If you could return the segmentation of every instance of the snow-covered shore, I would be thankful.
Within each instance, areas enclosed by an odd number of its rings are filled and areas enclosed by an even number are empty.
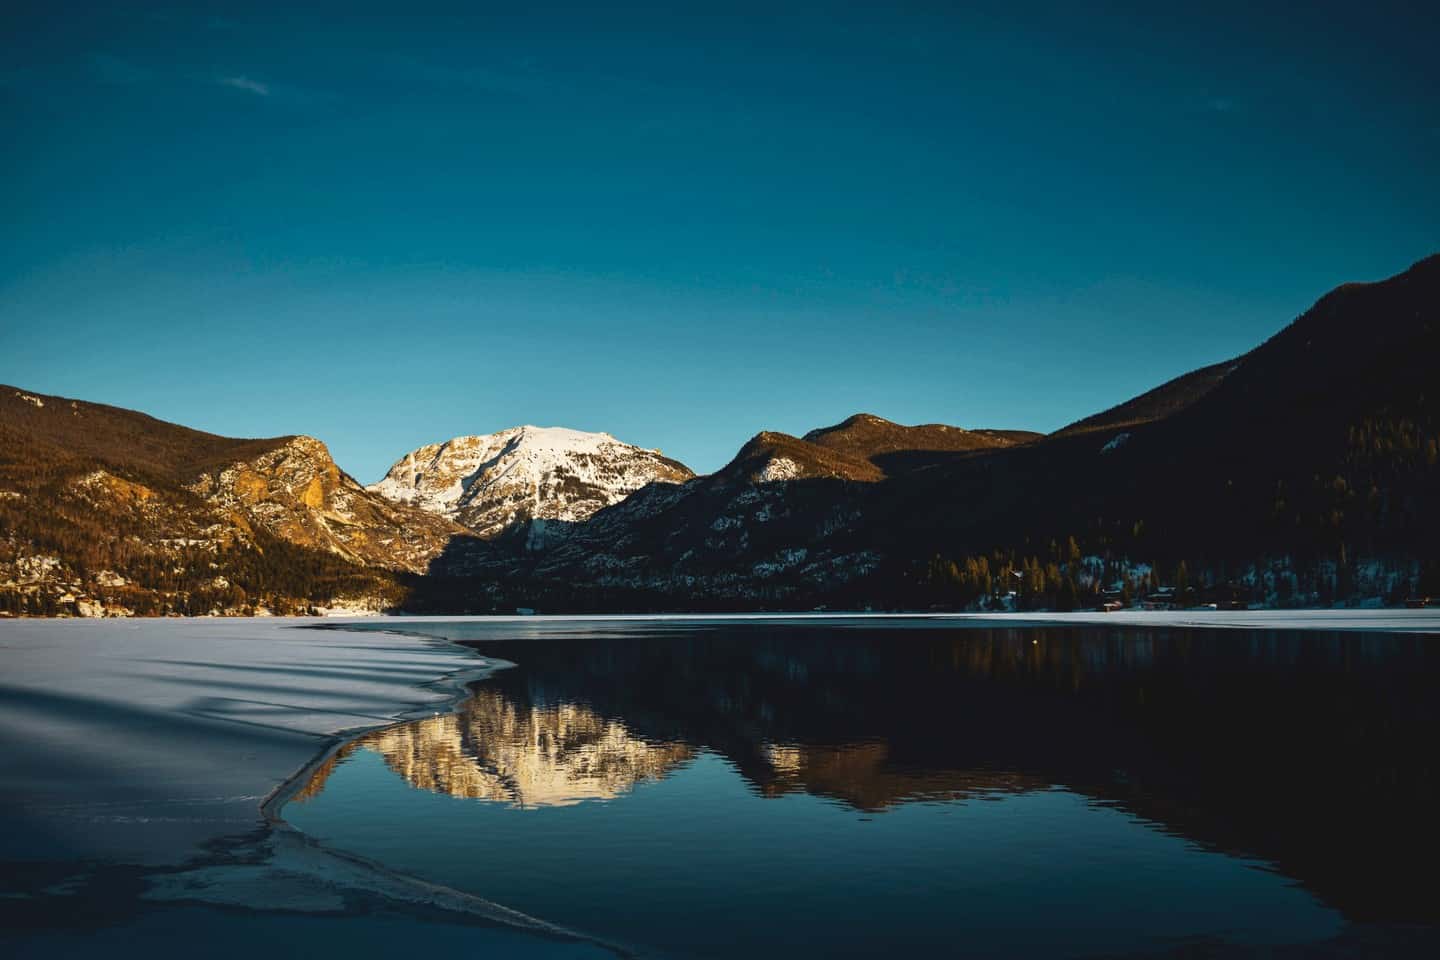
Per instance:
[[[445,706],[463,690],[463,681],[481,676],[492,666],[465,648],[435,640],[390,634],[292,629],[306,620],[0,620],[0,738],[4,739],[5,765],[0,807],[12,828],[0,835],[0,859],[86,857],[156,865],[183,862],[215,839],[262,827],[261,801],[342,733],[386,724]]]

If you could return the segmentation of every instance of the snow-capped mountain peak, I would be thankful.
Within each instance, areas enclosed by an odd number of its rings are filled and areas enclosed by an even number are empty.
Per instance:
[[[490,434],[462,436],[413,450],[396,462],[381,481],[368,488],[390,499],[410,504],[452,518],[489,538],[528,520],[578,522],[652,482],[680,483],[695,476],[686,466],[650,450],[627,444],[606,433],[591,433],[566,428],[525,425]]]

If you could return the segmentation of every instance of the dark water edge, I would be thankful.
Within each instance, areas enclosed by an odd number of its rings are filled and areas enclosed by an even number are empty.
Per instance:
[[[198,956],[242,957],[331,955],[390,957],[419,944],[518,958],[600,958],[617,956],[614,949],[568,931],[536,929],[525,918],[497,916],[464,897],[315,844],[282,823],[213,841],[207,852],[172,866],[139,865],[98,860],[0,861],[0,957],[143,957]]]
[[[115,908],[111,917],[84,916],[77,921],[72,904],[65,916],[45,917],[31,914],[19,919],[0,908],[0,940],[5,956],[20,959],[115,957],[155,958],[193,956],[239,960],[300,956],[397,957],[419,949],[454,956],[475,955],[561,960],[615,956],[612,952],[573,942],[547,940],[530,933],[488,925],[463,923],[452,915],[378,898],[354,903],[346,912],[322,913],[215,907],[197,904],[149,904],[129,902],[122,896],[111,902]],[[110,898],[111,892],[98,892],[89,902]]]
[[[575,624],[520,638],[497,637],[494,625],[442,623],[408,626],[476,644],[482,653],[521,664],[476,687],[491,700],[470,722],[474,733],[495,735],[495,712],[579,708],[622,726],[637,743],[680,748],[723,759],[758,797],[809,795],[872,816],[904,806],[991,792],[1060,789],[1124,813],[1206,851],[1259,862],[1343,915],[1348,931],[1324,941],[1341,950],[1355,948],[1361,935],[1386,952],[1433,942],[1436,911],[1425,876],[1436,851],[1434,768],[1429,758],[1438,722],[1431,697],[1438,665],[1433,636],[1268,631],[912,629],[890,625],[847,629],[811,625]],[[1284,946],[1190,940],[1172,951],[1279,950]],[[411,781],[433,792],[447,787],[424,768],[424,750],[409,758]],[[777,769],[776,744],[801,760],[797,769]],[[620,796],[582,800],[625,806]],[[484,744],[474,744],[470,756],[487,758]]]
[[[136,887],[128,882],[113,887],[104,879],[90,889],[62,898],[35,897],[22,903],[0,903],[0,954],[20,960],[111,957],[157,958],[202,956],[227,960],[328,956],[391,958],[419,951],[439,956],[471,955],[562,960],[616,956],[613,952],[578,943],[550,941],[525,932],[461,922],[453,916],[379,898],[354,902],[348,911],[326,914],[209,906],[183,903],[150,904],[133,899]],[[1440,954],[1440,931],[1423,925],[1367,923],[1348,925],[1332,938],[1307,943],[1255,946],[1212,941],[1192,941],[1167,950],[1124,953],[1133,960],[1297,960],[1301,958],[1429,958]],[[796,957],[812,955],[796,950]]]

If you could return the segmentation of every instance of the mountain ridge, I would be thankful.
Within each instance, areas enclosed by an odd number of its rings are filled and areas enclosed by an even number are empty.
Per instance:
[[[580,530],[568,549],[544,561],[533,573],[565,588],[550,598],[665,594],[677,608],[703,603],[725,609],[772,605],[794,609],[862,600],[889,608],[965,606],[986,599],[1001,577],[1023,583],[1019,604],[1062,607],[1136,579],[1140,590],[1194,577],[1206,597],[1272,603],[1327,603],[1362,589],[1393,600],[1422,591],[1440,592],[1440,567],[1432,544],[1440,534],[1440,505],[1435,502],[1440,411],[1432,370],[1440,349],[1440,255],[1387,280],[1337,288],[1236,363],[1200,369],[1183,391],[1172,381],[1077,428],[993,450],[931,454],[924,469],[888,471],[886,477],[856,484],[861,473],[817,470],[790,478],[781,497],[740,469],[732,486],[703,483],[653,517],[636,518],[612,530],[604,511],[595,538]],[[773,455],[794,438],[764,433],[743,452]],[[848,575],[861,569],[862,590]]]
[[[680,463],[605,435],[529,426],[416,448],[387,473],[393,499],[359,486],[314,438],[231,439],[165,423],[131,411],[0,387],[0,611],[74,610],[77,589],[106,597],[104,609],[185,612],[290,607],[359,593],[375,604],[424,611],[672,609],[807,609],[813,606],[962,607],[1004,601],[1028,607],[1093,603],[1102,590],[1142,595],[1169,580],[1181,595],[1315,604],[1365,593],[1396,599],[1439,590],[1440,393],[1431,382],[1440,347],[1440,254],[1384,281],[1338,286],[1267,340],[1235,360],[1205,366],[1050,434],[896,423],[865,412],[798,436],[762,430],[717,472],[698,477]],[[300,576],[304,587],[288,597],[274,587],[276,576]],[[118,577],[130,586],[100,589]]]

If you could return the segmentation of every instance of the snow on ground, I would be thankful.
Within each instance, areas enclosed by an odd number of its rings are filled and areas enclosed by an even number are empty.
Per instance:
[[[799,478],[803,471],[796,462],[788,458],[776,456],[770,459],[756,476],[757,482],[770,483],[792,480]]]
[[[0,833],[0,860],[101,857],[146,864],[178,863],[216,838],[261,827],[261,800],[344,731],[383,725],[422,709],[442,709],[457,692],[459,676],[480,676],[488,664],[465,649],[435,641],[389,634],[292,629],[300,620],[0,620],[0,731],[5,757],[0,806],[11,828]]]
[[[1084,612],[1068,613],[964,614],[953,616],[968,620],[995,620],[994,626],[1025,624],[1084,625],[1172,628],[1347,631],[1372,632],[1440,633],[1440,608],[1419,609],[1347,609],[1222,611],[1212,610]]]

